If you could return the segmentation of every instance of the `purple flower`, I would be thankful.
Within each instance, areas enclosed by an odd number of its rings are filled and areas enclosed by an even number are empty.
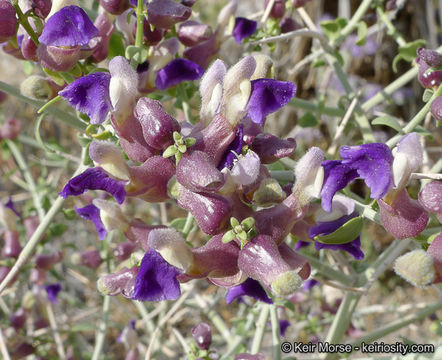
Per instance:
[[[183,59],[175,59],[168,63],[165,67],[158,71],[156,79],[155,84],[158,89],[163,90],[176,85],[184,81],[190,81],[199,79],[204,73],[204,69],[195,63],[189,60]]]
[[[287,320],[279,320],[280,334],[281,337],[284,337],[287,330],[287,328],[291,326],[291,323]]]
[[[95,168],[89,168],[81,174],[73,178],[68,182],[60,193],[63,198],[67,198],[69,196],[76,196],[82,194],[88,190],[103,190],[113,195],[116,200],[120,204],[124,201],[126,194],[123,181],[116,180],[108,176],[99,166]]]
[[[280,159],[286,157],[290,156],[294,153],[296,146],[296,141],[292,138],[282,139],[278,137],[268,133],[257,134],[250,146],[250,149],[259,155],[262,164],[269,164],[275,162]]]
[[[315,246],[316,250],[324,249],[328,249],[336,251],[339,250],[343,250],[347,252],[351,255],[357,260],[360,260],[364,258],[364,254],[360,248],[361,244],[360,240],[360,236],[359,236],[350,242],[345,244],[327,244],[315,241]],[[309,237],[313,239],[316,235],[327,235],[333,232],[339,228],[351,219],[357,216],[357,213],[352,214],[343,216],[335,220],[328,222],[320,222],[315,226],[309,229]]]
[[[235,25],[232,34],[235,40],[238,44],[242,44],[241,43],[244,38],[250,37],[256,30],[257,28],[257,22],[252,20],[248,20],[247,18],[240,17],[236,17],[238,18],[235,18]]]
[[[364,180],[366,184],[371,190],[371,198],[375,199],[379,199],[385,196],[392,183],[391,165],[394,159],[388,146],[382,143],[373,143],[356,146],[343,146],[340,150],[340,155],[343,160],[342,164],[347,165],[357,170],[360,177]]]
[[[295,245],[294,251],[295,249],[296,251],[304,247],[306,247],[310,245],[312,243],[307,241],[298,240],[298,241]]]
[[[59,92],[59,95],[68,100],[69,104],[77,110],[88,115],[92,124],[100,124],[105,120],[107,115],[112,108],[109,92],[109,87],[111,75],[105,72],[97,72],[85,76],[78,79]]]
[[[50,17],[43,29],[42,34],[39,38],[40,42],[48,46],[70,46],[87,45],[92,38],[98,35],[98,29],[93,24],[83,9],[77,6],[68,6],[63,8]]]
[[[315,286],[319,284],[319,281],[318,281],[314,279],[310,279],[306,281],[305,280],[303,287],[304,290],[309,290]]]
[[[225,168],[232,169],[234,160],[236,157],[236,155],[241,153],[242,147],[244,142],[243,140],[244,132],[244,128],[242,124],[240,124],[237,129],[235,137],[228,147],[225,151],[223,157],[218,165],[218,169],[221,170]]]
[[[321,192],[321,196],[322,200],[321,204],[323,209],[328,212],[332,211],[332,199],[336,192],[346,187],[348,183],[349,183],[359,176],[358,175],[357,171],[350,166],[345,164],[343,164],[341,160],[327,160],[322,163],[324,170],[324,179],[323,186]]]
[[[176,277],[180,274],[179,269],[167,263],[157,251],[150,249],[145,254],[141,262],[138,274],[135,281],[134,293],[130,299],[142,301],[151,301],[174,300],[178,298],[181,293],[179,284]]]
[[[100,216],[100,212],[99,208],[92,204],[91,204],[81,208],[74,207],[74,209],[79,216],[93,222],[96,228],[100,240],[104,240],[107,236],[107,232],[101,220]]]
[[[243,296],[249,296],[257,300],[269,304],[273,304],[273,299],[269,298],[266,292],[259,282],[251,278],[249,278],[242,283],[236,286],[229,288],[226,294],[226,303],[229,304],[233,302],[236,299]]]
[[[51,302],[51,303],[56,304],[57,302],[57,297],[62,288],[61,285],[62,284],[56,283],[54,284],[50,284],[45,286],[45,289],[47,293],[48,297]]]
[[[17,211],[15,207],[11,197],[10,196],[7,202],[6,202],[4,206],[12,211],[17,217],[21,218],[21,216],[20,212]]]
[[[269,114],[275,112],[287,104],[291,98],[295,96],[296,90],[296,85],[291,82],[287,82],[270,79],[258,79],[251,81],[251,92],[247,107],[248,109],[248,114],[253,122],[263,125],[265,121],[265,117]]]

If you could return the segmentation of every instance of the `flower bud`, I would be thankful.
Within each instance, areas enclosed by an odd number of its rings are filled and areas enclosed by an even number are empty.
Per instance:
[[[148,22],[146,18],[144,18],[143,33],[143,41],[146,45],[150,46],[154,46],[158,44],[162,40],[166,30],[165,29],[157,28],[157,27],[152,30],[151,24]],[[136,36],[136,29],[137,27],[135,22],[133,25],[133,35]]]
[[[101,6],[108,12],[114,15],[119,15],[129,8],[130,5],[129,0],[99,0]]]
[[[7,276],[11,269],[10,267],[4,266],[0,266],[0,282],[2,282],[6,276]],[[17,280],[18,276],[18,274],[10,281],[10,285],[11,284]]]
[[[11,354],[14,358],[19,359],[27,357],[29,355],[34,354],[35,350],[33,346],[30,344],[25,342],[21,342],[12,350]]]
[[[280,23],[281,33],[287,33],[296,30],[300,29],[303,27],[298,22],[291,18],[287,17],[286,17],[282,19]]]
[[[208,350],[211,344],[212,338],[211,329],[210,325],[204,322],[200,322],[200,323],[194,326],[191,331],[192,336],[196,343],[199,348],[203,350]]]
[[[148,18],[149,23],[155,27],[162,28],[171,28],[175,24],[187,20],[190,16],[192,12],[190,8],[184,5],[178,4],[171,0],[154,0],[149,3],[147,8]]]
[[[38,75],[31,75],[23,81],[20,87],[21,93],[26,96],[34,99],[41,100],[49,100],[56,96],[56,93],[53,88],[52,88],[48,79]]]
[[[394,266],[395,272],[404,279],[417,287],[424,287],[431,284],[434,280],[436,275],[433,258],[428,253],[421,249],[416,249],[396,259]]]
[[[124,243],[119,243],[115,249],[114,248],[113,254],[119,261],[123,261],[129,258],[136,248],[136,244],[132,242],[122,242]]]
[[[439,215],[442,215],[442,181],[432,181],[425,186],[420,192],[418,196],[419,203],[423,206],[425,210],[433,212]]]
[[[285,0],[275,0],[275,1],[270,12],[270,17],[275,18],[273,19],[278,19],[283,17],[285,13]],[[267,9],[270,0],[265,0],[264,8]]]
[[[213,235],[217,234],[225,228],[232,211],[232,206],[226,198],[216,194],[202,194],[190,191],[183,186],[179,186],[179,191],[177,200],[179,206],[191,212],[195,218],[201,230],[207,234]]]
[[[185,153],[176,168],[177,181],[191,191],[200,192],[215,192],[223,186],[224,182],[224,176],[215,166],[207,154],[200,151],[193,151],[189,153]]]
[[[51,10],[52,6],[52,0],[32,0],[32,7],[36,15],[41,18],[44,19],[47,17]]]
[[[124,297],[131,297],[134,291],[135,279],[138,273],[138,268],[139,267],[135,266],[129,269],[125,268],[116,273],[105,275],[100,278],[97,282],[98,291],[104,295],[109,295],[113,296],[121,293]]]
[[[54,265],[62,260],[62,254],[59,250],[55,252],[47,254],[40,254],[36,256],[35,261],[35,265],[37,269],[42,270],[50,270]]]
[[[0,43],[6,42],[11,38],[17,33],[17,24],[18,24],[15,10],[12,4],[9,1],[3,0],[0,3]]]
[[[187,20],[189,21],[184,22],[179,26],[178,31],[178,37],[181,42],[182,43],[187,46],[194,46],[204,41],[209,39],[212,34],[212,30],[209,25],[203,24],[197,22],[192,20]]]
[[[20,49],[25,60],[31,60],[35,62],[38,62],[37,50],[37,46],[29,35],[25,34],[22,41]]]
[[[0,128],[0,139],[8,139],[15,140],[18,136],[21,130],[21,121],[13,117],[8,117],[5,121]]]
[[[38,269],[34,268],[35,269],[31,269],[29,280],[31,283],[39,285],[43,285],[45,283],[47,274],[47,271],[42,269]]]
[[[222,28],[226,26],[229,22],[231,18],[235,15],[238,5],[238,0],[232,0],[226,4],[221,10],[218,15],[217,22],[218,27]]]
[[[293,191],[299,198],[300,203],[304,205],[310,202],[312,198],[319,197],[322,188],[324,177],[324,170],[321,164],[324,157],[323,151],[316,147],[312,147],[297,163],[294,172],[296,180]]]
[[[2,256],[6,258],[10,257],[13,258],[17,258],[20,253],[22,248],[19,241],[19,233],[16,231],[11,230],[7,230],[4,234],[4,245],[2,249]]]
[[[432,257],[434,264],[434,265],[436,272],[436,277],[435,282],[442,282],[442,233],[441,233],[435,238],[434,238],[427,250],[427,253]]]
[[[437,51],[433,50],[429,50],[422,47],[421,47],[417,49],[417,56],[427,64],[428,66],[433,67],[438,67],[442,65],[442,55],[440,55]]]
[[[139,100],[134,110],[134,115],[140,123],[143,131],[144,138],[149,145],[158,150],[162,150],[173,143],[173,132],[180,132],[181,128],[177,120],[170,115],[164,110],[163,105],[159,101],[144,97]]]
[[[97,63],[103,61],[108,56],[110,40],[114,30],[114,26],[113,23],[105,13],[103,13],[98,15],[98,16],[94,22],[95,27],[98,29],[98,34],[101,39],[97,47],[93,52],[92,57],[93,62]]]
[[[223,234],[219,234],[212,237],[204,246],[192,249],[193,257],[194,257],[193,266],[187,273],[190,277],[194,277],[198,278],[202,277],[219,278],[234,277],[239,272],[238,265],[238,260],[239,246],[233,241],[224,244],[222,241]]]
[[[9,318],[11,326],[15,329],[16,332],[24,326],[26,321],[27,315],[26,310],[22,307],[21,306],[18,310],[11,314]]]
[[[261,163],[265,164],[269,164],[274,162],[282,158],[290,156],[294,153],[296,146],[296,141],[292,138],[282,139],[271,134],[264,133],[256,136],[250,146],[250,149],[257,153],[261,160]]]
[[[33,216],[29,216],[24,219],[24,225],[26,233],[26,239],[30,239],[32,235],[35,231],[39,225],[40,221],[37,215]]]
[[[77,253],[72,256],[71,261],[75,264],[80,264],[88,267],[94,269],[98,268],[102,261],[100,254],[98,250],[88,250],[90,251],[86,251],[79,253]]]

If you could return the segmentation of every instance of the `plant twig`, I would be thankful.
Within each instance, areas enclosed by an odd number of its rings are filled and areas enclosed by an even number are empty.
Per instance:
[[[50,325],[54,338],[57,352],[61,360],[66,358],[66,353],[64,349],[63,342],[59,333],[56,321],[53,310],[52,305],[49,301],[46,306],[46,310],[48,315],[48,318]]]
[[[267,304],[260,304],[261,313],[260,313],[256,326],[255,334],[252,343],[251,350],[251,354],[253,355],[258,353],[262,344],[262,341],[264,336],[265,330],[269,316],[270,308]]]
[[[3,333],[1,327],[0,330],[0,353],[1,353],[4,360],[11,360],[6,344],[3,337]]]
[[[280,360],[281,358],[281,354],[280,333],[280,327],[276,309],[276,305],[272,304],[266,306],[270,308],[270,314],[272,329],[272,333],[273,353],[273,357],[271,357],[275,360]]]

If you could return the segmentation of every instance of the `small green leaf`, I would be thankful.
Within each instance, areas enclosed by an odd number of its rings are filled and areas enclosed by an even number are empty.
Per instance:
[[[193,146],[196,143],[196,139],[191,137],[187,138],[184,141],[186,146],[189,147]]]
[[[431,98],[433,95],[434,91],[431,89],[425,89],[424,93],[423,94],[423,102],[428,102]]]
[[[397,132],[402,133],[402,128],[397,119],[389,115],[384,115],[377,118],[372,121],[372,125],[384,125],[392,128],[397,131]]]
[[[171,145],[164,151],[162,156],[165,158],[167,158],[173,156],[177,153],[177,150],[175,146],[173,145]]]
[[[138,64],[144,63],[147,59],[149,55],[148,49],[145,46],[139,47],[131,45],[126,48],[125,55],[126,58],[131,60],[131,59],[135,60]]]
[[[234,228],[239,225],[240,225],[239,221],[236,218],[232,217],[230,219],[230,224],[232,228]]]
[[[228,243],[234,240],[236,236],[236,234],[232,231],[228,231],[223,235],[222,240],[223,243]]]
[[[186,222],[186,218],[177,218],[173,220],[169,223],[170,228],[171,227],[172,227],[181,232],[184,228]]]
[[[414,61],[413,60],[417,57],[416,52],[419,47],[424,47],[426,43],[426,41],[422,39],[418,39],[418,40],[413,41],[399,47],[398,54],[394,59],[392,64],[394,72],[397,72],[397,64],[400,60],[404,60],[408,62]]]
[[[324,34],[330,41],[334,41],[335,40],[339,37],[340,33],[341,30],[346,26],[347,22],[348,21],[344,18],[338,18],[334,20],[322,21],[320,24],[322,30]]]
[[[244,230],[248,231],[249,230],[254,226],[255,222],[255,221],[253,217],[249,217],[245,219],[241,222],[242,227],[243,225]]]
[[[57,85],[62,86],[65,84],[65,81],[58,73],[46,68],[43,68],[43,70]]]
[[[306,112],[298,121],[298,123],[301,127],[305,128],[310,127],[315,127],[318,123],[318,122],[314,114],[310,112]]]
[[[187,150],[187,149],[186,145],[179,145],[178,148],[179,152],[184,154]]]
[[[67,230],[67,225],[63,223],[54,223],[49,226],[49,232],[53,238],[61,235]]]
[[[365,45],[366,41],[367,30],[367,26],[365,22],[363,21],[362,21],[358,23],[358,27],[357,29],[358,33],[358,37],[356,43],[354,43],[358,46],[362,46]]]
[[[314,239],[319,242],[327,244],[345,244],[351,242],[359,236],[362,229],[363,223],[362,217],[355,217],[347,222],[341,227],[330,234],[321,236],[322,235],[315,236]]]
[[[433,138],[433,133],[429,131],[420,125],[419,125],[415,127],[414,131],[419,134],[423,136],[427,136],[431,138]]]

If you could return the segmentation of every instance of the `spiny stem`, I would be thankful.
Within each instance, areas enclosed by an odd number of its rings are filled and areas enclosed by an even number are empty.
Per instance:
[[[22,173],[25,180],[28,185],[38,216],[41,222],[43,218],[44,218],[45,214],[37,188],[28,166],[20,151],[16,145],[12,140],[5,140]]]
[[[280,332],[280,327],[276,309],[276,307],[273,303],[272,305],[267,305],[270,309],[270,314],[272,329],[273,354],[273,359],[275,360],[279,360],[281,359],[281,355]]]
[[[260,315],[256,324],[256,330],[255,335],[252,342],[251,353],[252,354],[257,354],[259,351],[262,344],[262,341],[264,336],[265,330],[269,316],[270,308],[269,306],[265,304],[261,304],[261,311]]]
[[[59,196],[54,202],[51,207],[42,220],[33,234],[20,253],[15,263],[9,272],[0,284],[0,295],[4,290],[13,278],[17,275],[21,268],[28,260],[37,245],[43,236],[55,217],[61,209],[65,201],[65,199]],[[79,174],[83,169],[81,165],[74,174],[73,177]]]
[[[140,47],[142,46],[143,40],[144,21],[143,6],[143,0],[138,0],[137,2],[136,15],[137,20],[136,31],[136,35],[135,46]]]

